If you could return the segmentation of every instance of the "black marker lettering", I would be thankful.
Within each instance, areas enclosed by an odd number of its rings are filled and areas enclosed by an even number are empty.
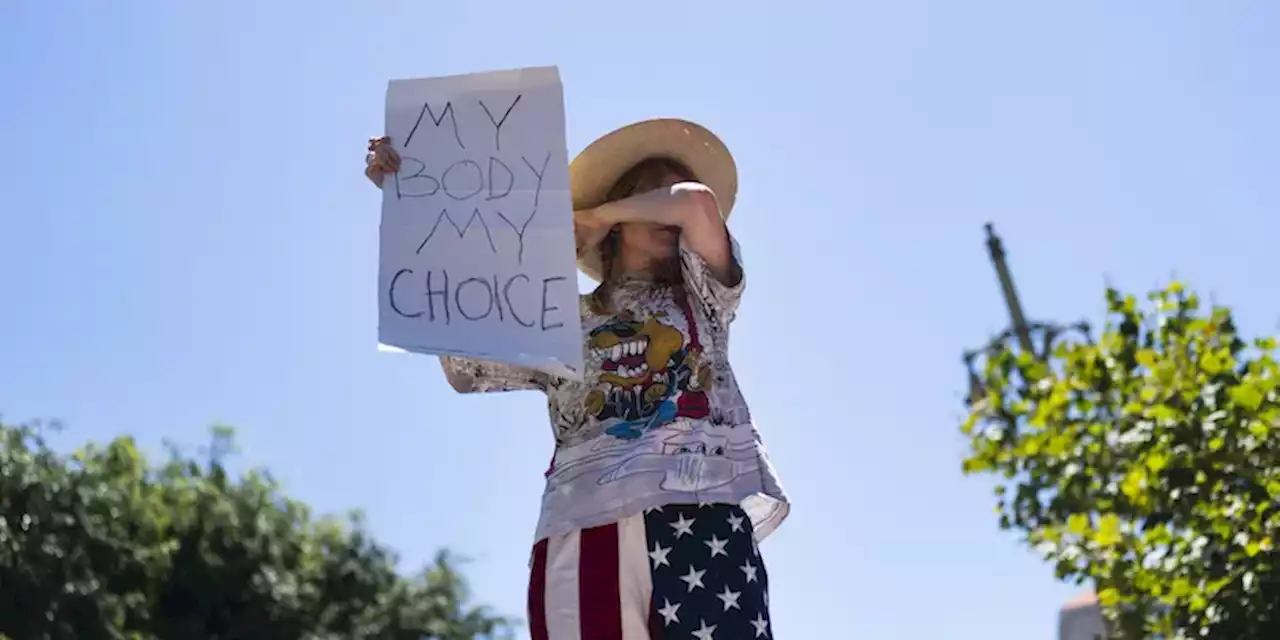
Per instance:
[[[468,199],[474,196],[482,191],[484,187],[484,177],[482,168],[474,161],[464,159],[449,166],[440,179],[440,183],[446,194],[453,199],[460,201]],[[473,191],[461,196],[457,195],[450,188],[448,178],[451,172],[459,166],[472,167],[474,168],[476,184]]]
[[[547,324],[547,312],[560,309],[555,306],[547,307],[548,287],[549,283],[557,281],[565,281],[566,277],[553,277],[551,278],[544,278],[542,284],[542,300],[541,323],[541,330],[546,331],[564,326],[563,322],[550,325]]]
[[[455,137],[459,147],[465,149],[465,146],[461,140],[455,116],[451,102],[447,102],[439,118],[437,118],[431,109],[429,103],[424,103],[419,115],[414,125],[405,140],[404,147],[407,149],[413,137],[416,132],[424,114],[430,113],[433,122],[435,126],[439,127],[445,116],[449,116]]]
[[[497,158],[491,156],[489,159],[488,188],[488,195],[486,200],[493,200],[506,197],[511,191],[514,185],[514,177],[513,173],[507,165]],[[508,183],[501,194],[495,194],[494,187],[495,182],[494,178],[495,168],[495,164],[505,171],[508,177]]]
[[[425,174],[426,165],[422,161],[405,155],[402,159],[401,171],[395,174],[395,184],[397,199],[427,197],[435,195],[439,190],[441,186],[440,182],[430,175]],[[431,184],[430,191],[408,193],[402,188],[402,184],[416,179],[429,180]],[[412,174],[402,179],[400,175],[406,171],[411,163],[416,163],[417,167]]]
[[[493,300],[494,300],[493,291],[490,287],[489,283],[485,278],[479,277],[473,277],[465,280],[459,284],[455,290],[455,305],[463,317],[470,321],[474,321],[483,319],[487,317],[492,313],[494,305]],[[482,286],[487,290],[483,298],[488,302],[488,306],[484,312],[474,316],[467,313],[463,306],[462,297],[463,289],[469,284],[473,284],[473,282]]]
[[[522,97],[522,94],[518,94],[510,106],[506,110],[504,114],[500,120],[495,121],[492,113],[482,100],[478,102],[495,127],[495,148],[500,151],[500,133],[501,127],[505,122],[507,118],[511,113],[514,107]]]
[[[497,310],[500,322],[505,321],[502,303],[500,298],[498,278],[496,274],[493,275],[493,285],[490,290],[492,303]]]
[[[436,316],[434,301],[437,294],[442,299],[444,306],[444,314],[445,324],[448,325],[451,319],[449,306],[448,287],[448,275],[446,270],[441,270],[444,283],[442,288],[438,290],[432,290],[432,271],[428,271],[426,281],[426,289],[428,301],[429,320],[434,323]]]
[[[497,254],[496,246],[493,241],[492,234],[478,208],[475,208],[471,216],[467,221],[465,227],[459,227],[449,214],[448,209],[444,208],[441,212],[431,230],[422,242],[415,253],[420,254],[427,244],[434,236],[439,227],[442,220],[448,220],[449,224],[454,228],[460,239],[464,238],[472,223],[477,220],[480,222],[480,226],[483,228],[492,251]]]
[[[511,301],[510,292],[512,285],[517,279],[523,279],[526,283],[530,280],[528,276],[523,274],[518,274],[513,276],[508,280],[503,289],[503,295],[510,313],[517,323],[527,328],[535,326],[532,321],[526,322],[517,315],[515,308]]]
[[[534,205],[535,209],[537,208],[544,175],[551,156],[549,151],[542,165],[542,170],[540,171],[533,166],[526,158],[522,156],[521,159],[532,172],[537,176],[538,180],[537,186],[535,192]]]
[[[524,235],[530,223],[536,215],[537,210],[536,207],[521,227],[517,228],[502,212],[498,211],[493,212],[497,215],[513,229],[517,235],[519,245],[518,256],[518,264],[522,264],[524,244]]]
[[[420,311],[414,313],[406,313],[400,309],[396,302],[395,289],[399,278],[404,275],[412,275],[414,270],[405,268],[398,271],[391,280],[388,289],[388,297],[390,306],[398,315],[408,318],[416,318],[422,316],[424,312]]]

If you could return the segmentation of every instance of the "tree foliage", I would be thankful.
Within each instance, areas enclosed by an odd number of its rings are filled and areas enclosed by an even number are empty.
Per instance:
[[[1149,305],[1108,289],[1108,324],[1099,340],[1062,341],[1045,361],[1005,346],[994,347],[985,360],[985,399],[975,403],[962,429],[971,445],[963,470],[995,477],[1001,527],[1017,531],[1053,564],[1059,578],[1092,584],[1119,638],[1280,639],[1280,449],[1280,370],[1273,355],[1277,343],[1270,337],[1247,341],[1239,335],[1228,308],[1203,309],[1197,296],[1175,283],[1148,296]]]
[[[216,428],[207,460],[190,459],[171,447],[169,461],[152,467],[130,438],[120,437],[104,447],[90,444],[68,456],[49,448],[38,427],[0,425],[0,635],[22,640],[175,639],[262,640],[327,639],[449,640],[506,637],[511,623],[481,607],[470,607],[466,587],[449,554],[440,553],[433,564],[411,578],[397,574],[395,554],[371,538],[358,519],[312,518],[306,505],[284,496],[270,474],[257,470],[232,478],[223,463],[233,445],[230,431]]]

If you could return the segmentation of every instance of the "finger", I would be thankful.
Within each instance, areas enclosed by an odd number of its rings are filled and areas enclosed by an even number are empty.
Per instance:
[[[401,159],[398,153],[391,146],[386,145],[378,147],[375,153],[378,161],[387,166],[392,167],[398,167],[400,163]]]
[[[387,162],[379,157],[374,157],[367,167],[370,172],[387,173]]]
[[[391,160],[384,156],[377,159],[374,164],[380,168],[383,172],[390,173],[397,173],[399,168],[398,163]]]

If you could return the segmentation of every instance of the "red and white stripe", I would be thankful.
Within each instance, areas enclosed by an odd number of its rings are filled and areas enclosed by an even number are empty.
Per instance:
[[[535,545],[528,596],[528,613],[532,640],[649,640],[653,619],[651,603],[652,586],[643,514],[636,514],[617,523],[580,530],[540,541]]]

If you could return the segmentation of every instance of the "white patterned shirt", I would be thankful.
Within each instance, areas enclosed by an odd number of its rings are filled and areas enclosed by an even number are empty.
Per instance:
[[[700,255],[680,244],[685,296],[676,296],[672,287],[639,280],[617,281],[611,294],[615,313],[603,317],[592,312],[584,295],[581,300],[585,364],[584,383],[518,367],[470,359],[444,357],[445,366],[475,381],[467,392],[538,390],[545,392],[557,447],[547,478],[535,540],[614,522],[648,509],[676,503],[739,503],[751,518],[759,540],[769,535],[787,516],[790,505],[773,469],[728,360],[729,329],[745,286],[745,276],[732,288],[718,281]],[[733,256],[741,266],[739,245],[733,241]]]

